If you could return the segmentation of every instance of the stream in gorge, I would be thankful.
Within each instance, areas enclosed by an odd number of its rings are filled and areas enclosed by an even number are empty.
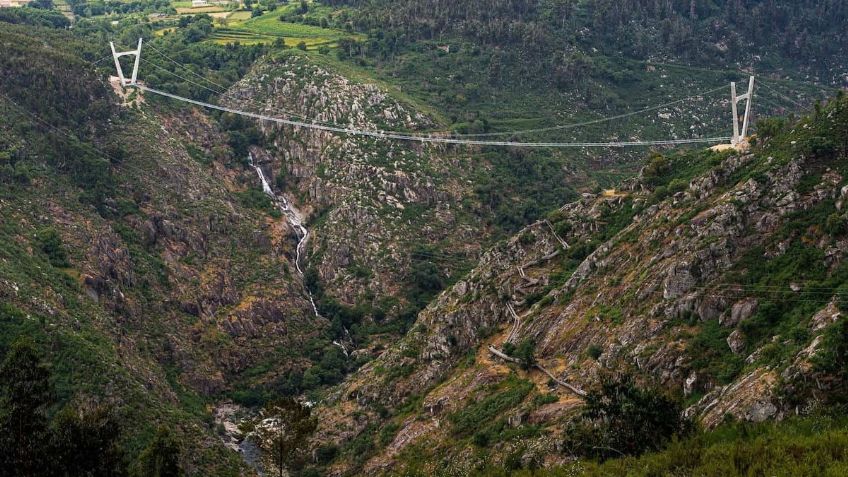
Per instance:
[[[243,435],[238,424],[255,418],[255,410],[250,410],[231,402],[224,402],[217,405],[214,412],[216,424],[220,427],[221,438],[225,445],[239,453],[246,464],[256,471],[259,476],[265,476],[262,460],[262,453],[258,445],[253,441],[253,432]],[[298,241],[296,246],[294,259],[297,272],[303,282],[304,274],[302,263],[306,255],[305,248],[310,235],[308,230],[304,225],[304,219],[300,211],[295,208],[283,194],[275,194],[261,167],[255,163],[252,152],[248,157],[250,167],[255,171],[261,183],[263,192],[271,199],[274,205],[281,213],[296,235]],[[308,297],[315,317],[320,317],[313,295],[303,283],[303,292]],[[341,346],[347,356],[347,350],[341,345],[334,343]]]
[[[239,423],[255,418],[255,410],[250,410],[231,402],[224,402],[215,407],[215,422],[221,429],[221,438],[226,446],[236,451],[241,455],[243,460],[261,476],[265,475],[260,449],[252,438],[253,431],[244,436],[239,428]],[[297,242],[294,259],[297,272],[303,282],[305,275],[302,263],[306,255],[305,249],[310,236],[308,229],[304,225],[304,218],[300,211],[291,204],[284,194],[275,194],[261,166],[255,163],[253,153],[248,156],[249,165],[256,173],[260,181],[264,193],[269,197],[291,227],[297,237]],[[303,290],[310,302],[315,317],[321,318],[312,294],[304,282]],[[340,348],[345,356],[349,356],[348,348],[338,341],[334,340],[332,344]],[[347,329],[343,329],[348,340],[352,340]],[[307,402],[306,406],[311,406],[315,403]]]
[[[261,167],[254,162],[253,154],[249,152],[249,164],[256,172],[260,180],[262,187],[264,193],[270,197],[274,204],[280,211],[294,231],[298,238],[295,254],[295,263],[297,271],[303,281],[304,273],[301,264],[302,259],[305,255],[305,249],[309,236],[309,231],[303,224],[304,220],[302,215],[288,200],[283,194],[275,194]],[[309,299],[314,313],[316,317],[320,317],[319,313],[312,294],[308,289],[304,282],[303,287],[305,293]]]

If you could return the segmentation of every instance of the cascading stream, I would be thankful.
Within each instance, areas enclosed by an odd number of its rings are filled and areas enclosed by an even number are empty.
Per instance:
[[[299,211],[291,205],[284,195],[278,195],[274,193],[264,173],[259,165],[255,164],[253,154],[249,152],[249,164],[256,172],[260,180],[262,187],[264,193],[270,197],[275,205],[281,212],[289,224],[293,227],[298,238],[298,243],[296,247],[295,263],[298,274],[304,279],[304,273],[301,267],[301,257],[305,255],[305,247],[309,237],[309,232],[303,224],[303,218]],[[316,317],[320,317],[318,310],[311,293],[306,287],[304,282],[304,291],[308,297]]]

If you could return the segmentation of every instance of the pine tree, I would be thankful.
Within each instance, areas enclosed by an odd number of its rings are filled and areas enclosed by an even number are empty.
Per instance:
[[[309,437],[318,425],[316,421],[312,416],[309,408],[292,399],[286,398],[267,405],[265,415],[277,420],[279,425],[267,431],[262,440],[269,443],[267,451],[272,457],[276,473],[281,477],[288,471],[297,470],[303,466],[303,452]]]
[[[127,471],[123,451],[119,445],[120,425],[111,412],[106,408],[102,407],[81,411],[69,406],[65,408],[54,418],[51,436],[53,459],[56,467],[52,474],[58,477],[84,476],[89,477],[118,477],[127,475]]]
[[[18,340],[13,345],[0,366],[0,475],[11,475],[30,476],[43,475],[47,472],[48,454],[48,409],[54,402],[53,392],[49,381],[50,373],[43,365],[34,344],[28,340]]]
[[[142,453],[139,457],[138,475],[145,477],[181,477],[183,474],[179,465],[180,447],[177,441],[166,427],[160,426],[157,430],[156,434],[153,440],[150,444]]]

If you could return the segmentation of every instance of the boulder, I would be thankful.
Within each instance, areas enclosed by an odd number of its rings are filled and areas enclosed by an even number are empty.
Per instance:
[[[812,317],[810,325],[813,331],[818,331],[837,321],[841,315],[841,313],[835,301],[831,301],[827,306],[818,312]]]
[[[743,333],[737,329],[730,334],[727,339],[727,343],[731,350],[734,354],[738,354],[744,349],[745,345],[745,341]]]
[[[758,300],[754,298],[747,298],[734,304],[732,308],[729,316],[725,315],[720,321],[721,324],[725,326],[735,326],[741,322],[747,320],[756,312],[758,305]]]
[[[662,296],[666,299],[676,298],[681,296],[686,293],[697,284],[697,279],[692,266],[689,262],[683,261],[673,265],[668,269],[666,277],[663,284],[664,288]]]

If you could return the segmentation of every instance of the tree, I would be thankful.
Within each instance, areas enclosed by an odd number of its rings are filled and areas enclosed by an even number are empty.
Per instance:
[[[35,0],[30,2],[28,6],[32,8],[36,8],[40,9],[49,10],[53,9],[54,5],[53,0]]]
[[[46,471],[48,446],[48,408],[54,401],[52,389],[49,381],[50,373],[42,363],[34,344],[26,338],[15,342],[0,366],[0,386],[2,390],[0,397],[0,475],[22,475],[26,476],[43,475]]]
[[[525,370],[529,369],[535,365],[536,361],[534,356],[535,344],[532,339],[525,339],[516,347],[513,356],[520,360],[521,366]]]
[[[47,256],[50,263],[55,267],[68,267],[69,265],[66,252],[63,246],[62,239],[56,229],[51,227],[40,230],[37,234],[37,238],[42,250]]]
[[[184,474],[179,466],[180,446],[169,430],[164,426],[159,426],[155,436],[152,441],[139,457],[138,467],[139,475],[145,477],[180,477]]]
[[[69,406],[64,408],[54,419],[51,440],[54,457],[53,461],[56,467],[52,475],[64,477],[82,476],[91,477],[114,477],[127,475],[124,452],[119,445],[120,425],[109,409],[99,406],[89,410],[81,411]]]
[[[581,420],[571,425],[566,432],[565,445],[577,454],[603,459],[625,455],[638,455],[647,451],[655,451],[663,448],[673,436],[686,436],[691,430],[691,424],[682,415],[682,406],[678,401],[668,397],[659,390],[638,387],[629,376],[613,378],[607,377],[602,382],[600,388],[593,390],[586,395],[586,403]]]
[[[83,413],[67,406],[54,419],[52,425],[48,425],[48,409],[56,403],[50,382],[50,372],[43,364],[35,345],[26,338],[15,342],[0,367],[0,468],[0,475],[76,477],[118,477],[126,475],[124,456],[117,439],[120,434],[120,426],[109,411],[99,407]]]
[[[305,462],[304,456],[308,438],[313,433],[317,426],[317,421],[312,417],[310,408],[290,398],[285,398],[267,405],[264,414],[266,419],[270,418],[275,424],[260,431],[260,438],[268,453],[272,458],[274,467],[277,471],[278,475],[282,477],[286,470],[299,470]]]

